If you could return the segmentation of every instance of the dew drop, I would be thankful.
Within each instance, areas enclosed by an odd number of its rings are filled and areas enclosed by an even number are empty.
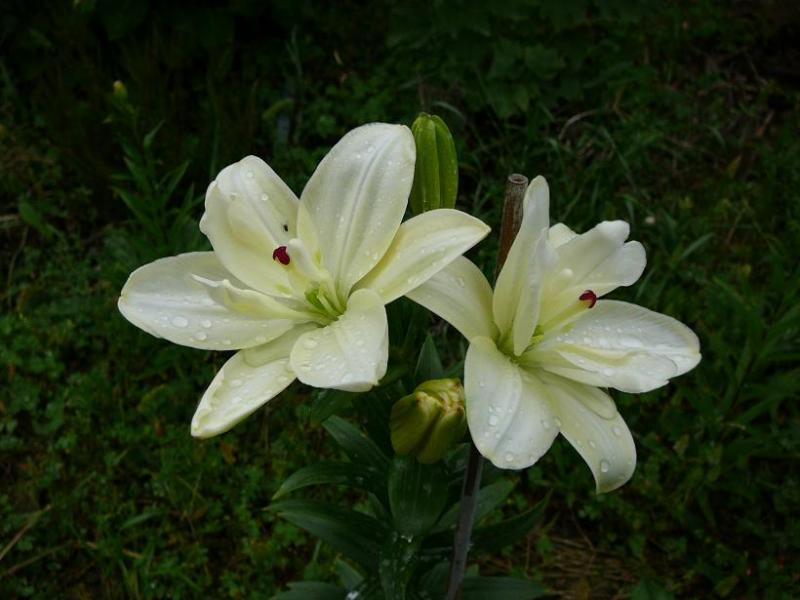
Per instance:
[[[222,341],[223,345],[228,346],[230,346],[232,343],[230,339],[226,339]]]
[[[510,463],[514,461],[515,457],[515,455],[514,454],[509,452],[505,454],[505,460]]]
[[[249,179],[253,179],[254,177],[255,176],[253,171],[247,171],[246,176]]]
[[[480,382],[479,380],[479,387],[484,388],[486,384],[485,385],[485,381],[481,380]]]
[[[549,421],[547,420],[542,420],[541,422],[542,426],[545,430],[549,430],[551,426]]]
[[[593,449],[596,449],[597,445],[593,440],[589,440],[588,442],[589,446]]]
[[[604,459],[600,461],[600,468],[601,472],[606,473],[608,472],[610,468],[610,463],[606,460]]]
[[[612,429],[613,434],[618,437],[619,437],[622,435],[622,431],[620,427],[616,426],[615,425]]]
[[[498,420],[497,416],[493,415],[489,418],[489,424],[492,426],[496,426],[498,422]]]
[[[240,379],[234,379],[230,381],[230,386],[236,388],[236,387],[240,387],[242,384],[242,380]]]
[[[211,328],[212,324],[211,320],[205,319],[200,322],[201,326],[207,329]]]
[[[188,326],[189,321],[184,317],[180,316],[176,316],[172,318],[171,322],[175,327],[179,327],[182,328]]]
[[[267,202],[269,199],[269,195],[265,193],[264,192],[261,196],[261,200],[264,202]]]
[[[206,333],[201,331],[202,332],[199,332],[195,333],[194,337],[198,340],[202,341],[206,340],[208,336],[207,335]]]
[[[607,377],[613,376],[615,372],[614,369],[610,368],[605,368],[602,370],[602,374]]]

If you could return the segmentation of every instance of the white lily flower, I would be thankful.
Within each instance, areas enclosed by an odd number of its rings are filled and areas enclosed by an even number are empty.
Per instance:
[[[469,429],[479,451],[499,468],[520,469],[534,464],[549,448],[559,432],[574,446],[592,470],[599,493],[613,490],[627,482],[635,469],[636,453],[632,436],[610,396],[602,388],[613,388],[627,392],[645,392],[667,384],[669,379],[691,370],[700,359],[698,336],[677,320],[630,303],[597,299],[619,287],[635,284],[645,267],[645,250],[639,242],[626,242],[630,227],[623,221],[603,222],[580,236],[561,223],[549,227],[549,192],[545,178],[536,177],[525,192],[523,222],[493,290],[481,271],[463,256],[407,295],[448,321],[470,341],[465,364],[465,386]]]
[[[199,403],[191,425],[192,436],[207,437],[224,432],[284,390],[296,378],[311,386],[363,392],[376,385],[387,370],[388,328],[384,305],[414,289],[488,234],[489,228],[478,219],[453,209],[433,210],[402,223],[413,179],[416,146],[408,127],[374,123],[350,131],[324,158],[308,182],[299,200],[266,163],[252,155],[222,170],[208,188],[201,227],[215,250],[164,258],[139,268],[130,276],[119,297],[119,309],[130,322],[152,334],[186,346],[209,350],[240,350],[224,364]]]

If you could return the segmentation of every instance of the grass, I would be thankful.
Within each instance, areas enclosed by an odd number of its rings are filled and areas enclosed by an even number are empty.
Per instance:
[[[297,191],[327,148],[348,128],[371,119],[409,123],[418,110],[434,111],[449,122],[461,154],[459,207],[498,227],[502,184],[507,173],[546,174],[551,186],[553,217],[581,230],[602,219],[625,218],[648,251],[648,268],[640,284],[616,294],[689,323],[701,338],[704,360],[695,371],[648,395],[614,397],[635,435],[640,458],[634,479],[618,493],[595,497],[589,471],[562,441],[534,467],[515,476],[520,481],[505,510],[512,515],[552,488],[546,522],[520,546],[481,562],[482,574],[517,572],[542,580],[561,598],[788,597],[798,594],[798,525],[793,517],[800,499],[798,393],[800,186],[800,99],[793,38],[799,15],[781,4],[694,2],[669,7],[579,2],[508,3],[502,10],[453,2],[330,8],[310,2],[199,8],[190,15],[171,2],[155,11],[97,1],[64,6],[47,13],[16,5],[3,23],[0,110],[0,198],[4,278],[0,324],[0,587],[12,598],[266,597],[294,579],[332,577],[334,551],[263,509],[288,473],[335,450],[310,414],[309,390],[298,387],[220,439],[191,440],[187,427],[197,399],[225,357],[176,347],[145,335],[125,322],[116,310],[117,293],[130,270],[159,256],[206,246],[196,228],[204,187],[221,167],[251,152],[264,157]],[[497,240],[489,238],[471,256],[488,270]],[[448,357],[463,359],[463,344],[449,331]],[[112,92],[115,79],[124,82],[126,94]],[[323,490],[319,499],[337,499],[336,490]]]

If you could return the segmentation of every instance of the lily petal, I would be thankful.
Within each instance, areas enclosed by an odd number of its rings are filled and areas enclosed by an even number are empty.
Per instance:
[[[563,223],[556,223],[550,227],[548,237],[553,248],[557,248],[570,241],[578,235],[571,229]]]
[[[481,270],[465,257],[460,256],[424,283],[406,294],[407,297],[428,309],[451,324],[468,340],[481,336],[490,338],[494,338],[497,332],[492,319],[492,291],[491,286]]]
[[[379,295],[370,289],[356,290],[350,297],[345,313],[336,321],[327,326],[306,333],[300,337],[291,352],[291,364],[299,379],[305,384],[321,388],[331,388],[354,392],[365,391],[376,385],[386,372],[388,356],[388,326],[385,308]]]
[[[267,225],[264,220],[273,216],[262,214],[267,211],[253,197],[242,192],[226,194],[215,180],[210,185],[206,193],[205,212],[200,222],[200,229],[209,239],[215,251],[228,270],[253,289],[277,295],[287,295],[290,291],[286,276],[280,264],[271,259],[272,253],[285,237],[274,238],[271,231],[275,224]],[[278,227],[294,227],[294,217],[290,220],[288,215],[280,215]],[[233,175],[227,174],[224,179],[230,179]],[[293,200],[284,198],[288,205]],[[238,163],[232,167],[240,168]]]
[[[301,314],[281,306],[272,299],[252,291],[239,289],[245,285],[234,277],[220,262],[214,252],[195,252],[160,259],[141,267],[132,273],[122,290],[118,303],[119,310],[130,322],[151,334],[185,346],[211,350],[228,350],[255,346],[266,342],[292,327],[296,318],[302,319]]]
[[[415,156],[415,145],[410,130],[405,126],[377,123],[356,128],[342,138],[321,162],[303,191],[301,201],[313,223],[322,256],[322,264],[333,276],[340,297],[346,298],[353,284],[364,276],[377,264],[388,248],[399,226],[406,208],[413,179]]]
[[[489,233],[490,228],[478,219],[458,210],[450,209],[439,209],[426,212],[402,223],[391,245],[375,268],[357,284],[356,288],[367,288],[375,290],[387,304],[423,283],[460,255],[476,244]]]
[[[551,247],[547,235],[542,234],[536,246],[525,274],[526,278],[517,282],[520,292],[513,322],[513,349],[515,355],[520,356],[530,344],[538,322],[545,277],[556,261],[556,253]]]
[[[468,423],[473,440],[480,452],[499,468],[520,469],[534,464],[550,447],[558,432],[553,412],[542,385],[503,355],[489,338],[477,337],[472,340],[466,357],[465,370],[465,387]]]
[[[698,339],[692,330],[673,318],[626,302],[602,300],[592,309],[587,310],[564,330],[549,332],[526,358],[526,362],[534,361],[547,370],[584,383],[635,393],[649,391],[667,384],[669,379],[687,372],[696,366],[701,358]]]
[[[559,417],[561,433],[579,453],[590,468],[596,482],[597,493],[605,493],[618,488],[628,481],[634,472],[636,463],[636,449],[630,432],[625,422],[615,409],[610,417],[602,416],[590,408],[592,400],[586,400],[600,394],[608,398],[603,404],[613,406],[613,401],[598,389],[547,374],[542,378],[548,394],[552,400],[553,409]]]
[[[521,297],[528,293],[528,285],[520,285],[520,282],[528,282],[539,277],[538,270],[539,263],[534,261],[536,249],[540,238],[547,235],[549,224],[549,193],[546,180],[539,175],[530,183],[525,196],[523,221],[496,282],[493,300],[493,310],[495,322],[502,335],[510,332],[519,307]]]
[[[542,325],[548,330],[560,320],[573,313],[570,309],[585,290],[592,290],[599,298],[619,287],[633,285],[641,275],[646,265],[645,250],[639,242],[625,242],[630,230],[629,225],[621,220],[601,223],[584,234],[571,236],[565,231],[553,232],[552,227],[549,237],[557,239],[559,245],[557,251],[558,259],[552,270],[542,304],[540,315]]]

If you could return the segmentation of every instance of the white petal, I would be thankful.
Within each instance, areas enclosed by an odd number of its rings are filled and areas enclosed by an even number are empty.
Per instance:
[[[413,180],[415,145],[410,130],[405,126],[376,123],[359,127],[343,137],[321,162],[303,191],[301,201],[313,223],[322,256],[322,263],[336,280],[339,295],[345,299],[353,284],[369,272],[379,261],[390,245],[404,214]]]
[[[294,236],[296,218],[299,201],[291,190],[263,160],[254,156],[249,156],[223,169],[215,179],[220,190],[226,197],[238,197],[251,206],[269,236],[271,243],[276,246],[285,244],[287,240]]]
[[[182,345],[203,349],[226,350],[249,347],[264,343],[291,328],[296,320],[303,320],[303,316],[280,305],[272,299],[258,293],[235,287],[244,285],[225,269],[213,252],[196,252],[160,259],[137,269],[131,274],[122,291],[118,302],[119,310],[130,322],[151,334]]]
[[[548,237],[553,248],[557,248],[570,241],[578,235],[563,223],[556,223],[550,227]]]
[[[479,268],[463,256],[456,259],[420,286],[407,293],[407,297],[420,304],[453,325],[468,341],[479,336],[494,338],[497,332],[492,319],[492,288]]]
[[[380,297],[372,290],[365,289],[356,291],[350,296],[346,312],[336,321],[325,327],[306,333],[298,339],[291,353],[291,364],[299,379],[305,384],[322,388],[331,388],[354,392],[366,391],[376,384],[386,372],[388,356],[388,327],[385,309]]]
[[[210,184],[206,194],[205,211],[199,226],[209,239],[220,259],[229,271],[253,289],[274,294],[287,294],[290,290],[285,273],[281,265],[272,259],[272,254],[276,247],[284,244],[295,225],[296,214],[278,216],[280,230],[286,224],[290,230],[276,239],[273,235],[274,223],[266,224],[266,219],[273,219],[274,215],[266,215],[266,204],[243,192],[226,194],[216,180]],[[227,168],[240,170],[240,162]],[[233,175],[229,173],[223,178],[228,181]],[[292,199],[285,199],[285,204],[291,204]],[[278,211],[272,207],[270,213]]]
[[[480,452],[499,468],[520,469],[534,464],[549,448],[558,432],[553,413],[542,386],[499,351],[490,339],[479,337],[472,340],[467,354],[465,366],[465,388],[468,423],[473,440]]]
[[[439,209],[426,212],[402,223],[391,245],[381,260],[369,274],[357,283],[357,288],[370,288],[378,293],[386,304],[405,294],[427,280],[456,258],[480,241],[489,233],[490,228],[478,219],[458,210],[450,209]]]
[[[194,437],[205,438],[217,435],[228,430],[283,391],[296,378],[290,367],[288,355],[257,366],[250,365],[245,358],[245,351],[240,351],[228,360],[217,374],[200,401],[191,423],[191,433]]]
[[[646,260],[644,248],[639,242],[624,243],[629,233],[629,225],[623,221],[603,222],[584,234],[570,236],[563,231],[554,234],[551,228],[550,238],[556,238],[559,243],[557,251],[558,259],[552,270],[551,275],[546,285],[540,315],[542,326],[552,328],[554,323],[572,313],[570,309],[584,291],[590,290],[600,297],[621,286],[629,286],[636,282],[645,268]]]
[[[544,381],[548,396],[552,399],[552,406],[559,418],[561,433],[579,453],[590,468],[595,479],[597,492],[602,493],[611,491],[621,486],[629,480],[635,470],[636,460],[636,450],[630,431],[616,409],[608,416],[601,416],[589,407],[598,394],[606,397],[604,404],[613,407],[613,401],[601,391],[594,388],[552,376],[546,376]]]
[[[515,355],[520,356],[530,344],[539,319],[541,300],[545,278],[555,262],[556,256],[546,235],[541,235],[530,259],[530,263],[524,274],[526,278],[517,282],[520,292],[513,322],[513,347]]]
[[[536,248],[542,235],[547,236],[549,221],[549,194],[546,182],[540,175],[532,181],[525,195],[523,221],[496,282],[493,303],[494,319],[501,333],[505,335],[512,330],[513,323],[519,307],[521,295],[528,293],[529,283],[534,277],[538,277],[539,263],[534,260]],[[525,285],[519,284],[526,281]]]
[[[701,358],[698,338],[690,329],[675,319],[630,303],[603,300],[594,307],[587,310],[564,330],[549,332],[526,358],[538,362],[542,368],[582,382],[629,392],[645,392],[665,385],[670,378],[683,374],[696,366]]]

